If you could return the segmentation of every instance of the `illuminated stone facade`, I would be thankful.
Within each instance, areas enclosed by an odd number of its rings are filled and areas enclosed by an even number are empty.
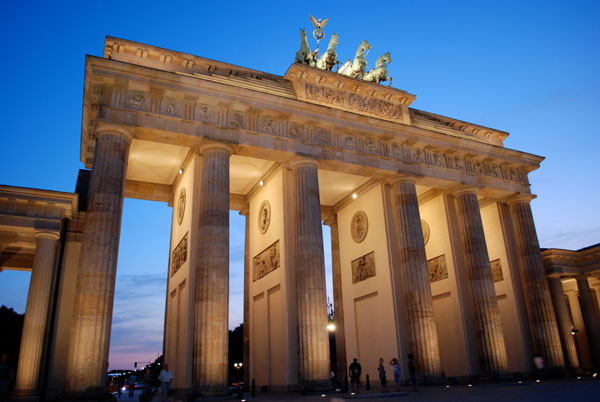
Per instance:
[[[66,287],[59,313],[71,309],[73,318],[59,322],[60,347],[53,356],[60,393],[100,392],[104,387],[122,204],[125,197],[168,202],[173,208],[165,332],[165,357],[175,374],[174,390],[216,393],[226,390],[229,257],[229,210],[239,210],[246,218],[244,307],[246,372],[258,385],[284,391],[301,386],[318,388],[329,379],[329,366],[322,221],[331,227],[338,373],[344,376],[348,361],[357,356],[365,373],[375,378],[378,358],[398,358],[405,374],[407,353],[415,354],[418,375],[431,378],[486,376],[531,372],[533,353],[542,353],[551,368],[561,369],[578,364],[572,341],[565,338],[569,309],[555,307],[563,284],[568,294],[575,281],[556,282],[554,272],[548,283],[531,214],[528,173],[538,168],[543,158],[503,147],[508,133],[411,108],[416,95],[302,65],[292,65],[283,77],[125,40],[107,37],[103,57],[86,56],[81,160],[92,173],[86,211],[65,216],[86,225],[63,265],[79,282]],[[576,278],[582,305],[580,317],[572,320],[593,335],[599,330],[593,311],[598,299],[598,280]],[[39,232],[35,259],[21,264],[47,276],[54,235]],[[23,355],[17,380],[24,393],[37,391],[39,355]],[[38,327],[46,325],[43,317],[33,316],[24,336],[28,345],[41,343]],[[590,341],[582,366],[597,358],[597,345]],[[17,212],[3,206],[1,220]],[[47,290],[34,290],[45,300]],[[7,241],[2,256],[13,247]],[[10,196],[0,200],[10,206]]]

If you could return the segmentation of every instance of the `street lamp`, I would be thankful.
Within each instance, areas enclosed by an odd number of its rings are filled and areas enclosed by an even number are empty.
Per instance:
[[[327,325],[327,330],[330,332],[334,332],[336,329],[335,323],[331,322]]]

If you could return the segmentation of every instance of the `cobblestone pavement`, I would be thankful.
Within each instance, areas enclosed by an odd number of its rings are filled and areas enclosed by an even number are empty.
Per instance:
[[[377,393],[379,391],[363,392],[355,396],[337,394],[313,395],[262,393],[257,393],[255,397],[251,397],[249,393],[245,395],[248,402],[271,402],[305,400],[332,402],[354,400],[358,402],[369,401],[383,401],[388,400],[430,402],[446,401],[485,402],[523,401],[532,402],[600,402],[600,380],[554,380],[552,381],[515,383],[474,385],[470,387],[466,386],[436,387],[419,388],[417,392],[408,391],[402,392],[394,391],[392,386],[389,393]]]

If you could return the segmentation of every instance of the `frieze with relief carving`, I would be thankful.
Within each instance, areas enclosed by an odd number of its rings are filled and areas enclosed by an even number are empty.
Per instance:
[[[276,242],[272,244],[256,256],[253,259],[253,282],[257,281],[270,273],[280,267],[280,258],[279,239]]]
[[[445,255],[441,255],[431,259],[427,261],[428,269],[431,283],[439,281],[448,278],[448,273],[446,263]]]
[[[189,232],[187,232],[179,243],[175,248],[172,253],[171,266],[171,277],[174,276],[185,263],[187,261]]]
[[[247,113],[222,107],[211,106],[190,102],[182,107],[174,99],[136,92],[114,90],[111,102],[114,106],[143,111],[148,111],[172,117],[182,117],[201,122],[225,127],[256,131],[268,135],[284,136],[296,141],[309,141],[323,146],[334,147],[353,152],[362,152],[391,158],[413,164],[427,165],[438,168],[465,172],[469,174],[516,182],[523,185],[528,185],[527,173],[516,167],[503,165],[494,161],[472,159],[456,154],[451,151],[433,150],[413,145],[400,144],[391,140],[383,141],[363,136],[358,136],[340,131],[336,132],[320,127],[311,128],[312,135],[307,135],[304,126],[298,123],[289,123],[284,120],[266,116],[252,117]],[[346,107],[352,106],[356,109],[379,113],[382,118],[396,117],[400,120],[402,112],[401,107],[385,101],[326,87],[306,83],[308,92],[315,100],[322,99]],[[360,101],[370,99],[370,103],[360,106]],[[258,123],[246,123],[253,119]],[[279,127],[287,127],[282,133]],[[380,106],[375,105],[379,102]]]
[[[353,284],[368,279],[368,278],[376,276],[376,271],[374,255],[374,251],[355,259],[351,262],[352,270],[352,278]]]
[[[310,84],[306,82],[306,95],[307,99],[322,103],[328,104],[356,112],[395,120],[402,121],[402,110],[401,106],[380,99],[376,99],[337,89]]]
[[[493,281],[495,282],[499,282],[504,280],[502,271],[501,260],[497,259],[490,262],[490,265],[492,273]]]

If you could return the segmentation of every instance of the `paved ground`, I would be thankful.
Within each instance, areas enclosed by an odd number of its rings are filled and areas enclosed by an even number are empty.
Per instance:
[[[264,402],[294,401],[299,400],[333,402],[353,400],[358,402],[369,401],[403,401],[436,402],[445,401],[452,402],[456,401],[467,402],[503,402],[507,401],[548,402],[600,402],[600,379],[588,380],[562,380],[544,381],[539,383],[533,382],[498,384],[491,385],[455,386],[449,388],[443,387],[435,387],[419,388],[417,392],[397,392],[391,388],[389,393],[378,393],[378,391],[362,392],[355,396],[337,394],[315,395],[261,393],[257,393],[255,398],[246,393],[246,401]],[[170,402],[179,402],[173,398]]]

